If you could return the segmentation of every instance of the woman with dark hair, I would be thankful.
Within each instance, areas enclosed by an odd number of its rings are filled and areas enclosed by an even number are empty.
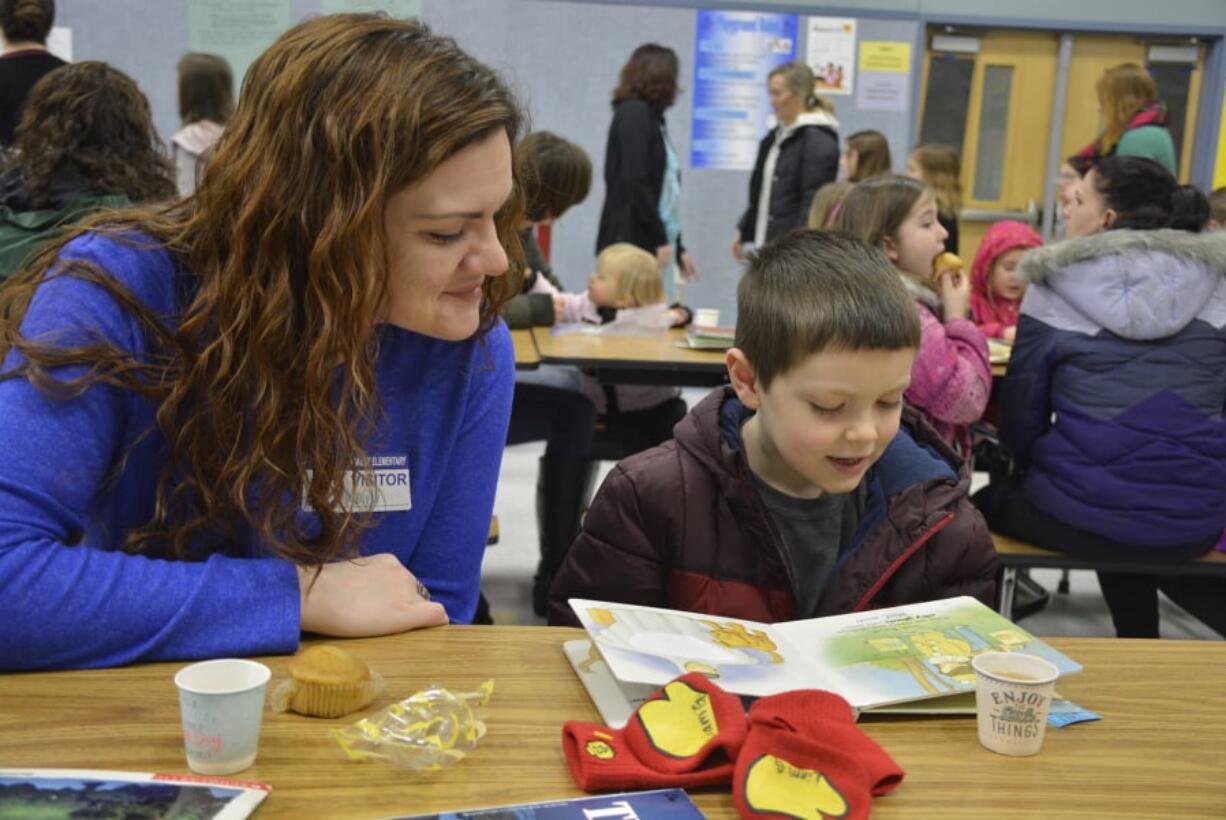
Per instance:
[[[46,50],[46,42],[53,24],[55,13],[54,0],[0,0],[0,25],[4,38],[3,51],[0,55],[0,148],[11,145],[26,98],[33,87],[43,76],[67,63]]]
[[[522,259],[516,234],[523,209],[511,162],[521,111],[496,73],[420,23],[360,13],[310,18],[285,32],[248,70],[245,91],[190,199],[97,216],[49,249],[0,291],[0,342],[5,350],[0,389],[0,668],[98,667],[144,661],[293,652],[303,631],[340,636],[377,635],[472,618],[513,391],[514,351],[497,309],[517,288]]]
[[[775,67],[768,76],[768,95],[778,123],[761,141],[750,180],[748,206],[738,223],[731,254],[739,261],[744,257],[743,245],[750,242],[759,247],[785,231],[805,226],[817,191],[824,185],[835,180],[839,167],[838,121],[834,118],[832,105],[814,92],[816,80],[811,69],[802,62],[789,62]]]
[[[672,303],[679,274],[688,280],[697,276],[697,269],[681,241],[680,194],[680,161],[668,135],[663,113],[674,104],[678,91],[679,60],[674,50],[650,42],[637,47],[621,71],[618,85],[613,94],[614,116],[608,133],[604,171],[606,191],[596,246],[597,253],[616,242],[627,242],[655,254],[664,272],[666,299]]]
[[[1047,548],[1107,560],[1165,561],[1190,560],[1214,548],[1226,519],[1226,421],[1226,235],[1199,232],[1209,213],[1202,193],[1180,184],[1159,163],[1136,157],[1114,157],[1098,161],[1077,184],[1066,210],[1069,240],[1026,252],[1015,273],[1029,282],[1008,370],[1000,391],[1000,440],[1012,453],[1018,469],[1010,477],[999,476],[974,498],[994,531]],[[1162,578],[1099,572],[1102,588],[1120,637],[1158,637],[1157,587],[1226,636],[1225,583],[1198,578]]]
[[[87,61],[64,66],[46,75],[32,90],[16,133],[16,151],[0,177],[0,280],[9,278],[51,238],[89,213],[103,209],[114,209],[174,196],[171,170],[153,124],[148,101],[131,78],[103,62]]]
[[[563,290],[563,285],[556,277],[535,238],[535,227],[550,225],[572,207],[585,199],[590,189],[592,170],[591,158],[580,146],[549,131],[536,131],[524,137],[514,151],[524,196],[525,214],[520,235],[526,261],[521,293],[510,300],[503,308],[503,317],[511,329],[538,326],[549,326],[555,323],[555,291]]]
[[[596,405],[582,390],[582,378],[577,368],[545,364],[536,369],[518,372],[507,445],[544,440],[547,446],[540,460],[536,488],[536,510],[540,556],[532,587],[533,611],[544,618],[551,584],[579,530],[582,509],[590,498],[594,473],[592,448],[596,419]],[[520,238],[524,248],[526,265],[522,291],[503,307],[503,316],[510,328],[549,326],[560,320],[564,309],[563,284],[557,279],[534,236],[535,227],[550,224],[587,197],[590,186],[592,165],[588,154],[576,144],[546,130],[528,134],[514,150],[524,196],[525,211]]]
[[[187,53],[180,60],[177,67],[179,108],[182,126],[173,136],[171,142],[178,191],[182,196],[190,195],[194,190],[201,158],[217,139],[233,111],[233,81],[230,66],[224,58],[213,54]]]

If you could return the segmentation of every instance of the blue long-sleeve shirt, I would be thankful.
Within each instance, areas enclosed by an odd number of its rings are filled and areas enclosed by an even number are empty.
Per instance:
[[[168,445],[157,431],[131,444],[153,425],[155,406],[129,391],[101,384],[66,402],[46,397],[23,378],[0,380],[0,670],[114,666],[131,662],[293,652],[299,642],[299,588],[294,565],[269,555],[253,536],[245,536],[236,556],[214,555],[201,562],[185,562],[124,553],[120,548],[128,531],[147,523]],[[384,412],[367,447],[380,486],[373,526],[360,534],[363,554],[393,552],[427,587],[456,623],[471,621],[514,386],[514,357],[509,335],[501,322],[484,341],[447,342],[382,325],[376,375]],[[73,344],[98,335],[140,356],[148,350],[148,339],[132,315],[99,286],[63,275],[42,283],[22,323],[25,337]],[[158,315],[176,317],[178,268],[166,251],[88,234],[69,243],[61,257],[88,259],[112,275]],[[11,353],[4,370],[18,362]]]

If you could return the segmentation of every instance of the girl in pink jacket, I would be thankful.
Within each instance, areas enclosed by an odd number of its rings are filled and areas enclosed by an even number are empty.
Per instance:
[[[1028,225],[1015,221],[999,221],[989,228],[979,246],[971,270],[971,286],[970,305],[973,319],[985,336],[1012,342],[1015,335],[1021,301],[1025,291],[1025,282],[1014,276],[1014,270],[1023,253],[1028,249],[1042,245],[1040,235]]]
[[[844,201],[837,228],[881,248],[898,268],[901,278],[915,298],[921,321],[921,343],[911,374],[911,384],[904,396],[908,403],[920,410],[941,436],[967,458],[971,450],[970,425],[981,417],[989,400],[991,373],[986,337],[969,318],[970,282],[960,269],[942,268],[934,271],[934,264],[943,252],[947,232],[938,222],[936,200],[931,188],[920,181],[896,175],[883,175],[860,182]]]

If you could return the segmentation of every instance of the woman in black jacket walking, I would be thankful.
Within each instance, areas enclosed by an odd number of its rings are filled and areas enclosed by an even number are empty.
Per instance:
[[[676,53],[668,47],[650,43],[637,47],[621,71],[618,85],[613,94],[614,116],[608,133],[604,171],[606,190],[596,246],[597,253],[615,242],[628,242],[656,255],[664,274],[667,301],[674,302],[677,273],[690,280],[698,274],[680,239],[680,161],[668,137],[663,112],[674,104],[678,91],[679,62]]]
[[[839,161],[838,124],[828,103],[814,93],[815,78],[811,69],[802,62],[789,62],[776,67],[768,76],[768,93],[779,124],[761,140],[750,184],[748,207],[739,221],[732,249],[733,257],[741,261],[745,242],[760,246],[781,233],[805,225],[815,193],[823,185],[836,179]]]

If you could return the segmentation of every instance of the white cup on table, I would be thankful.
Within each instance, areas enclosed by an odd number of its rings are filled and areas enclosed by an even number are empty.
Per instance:
[[[1059,672],[1056,666],[1043,658],[1022,653],[987,652],[972,658],[975,679],[977,726],[980,743],[987,749],[1004,755],[1025,756],[1037,754],[1042,745],[1055,682]]]
[[[183,733],[188,766],[195,772],[208,775],[232,774],[252,766],[257,753],[266,686],[271,674],[268,667],[258,662],[241,659],[219,659],[196,663],[179,670],[174,679],[179,691]]]

